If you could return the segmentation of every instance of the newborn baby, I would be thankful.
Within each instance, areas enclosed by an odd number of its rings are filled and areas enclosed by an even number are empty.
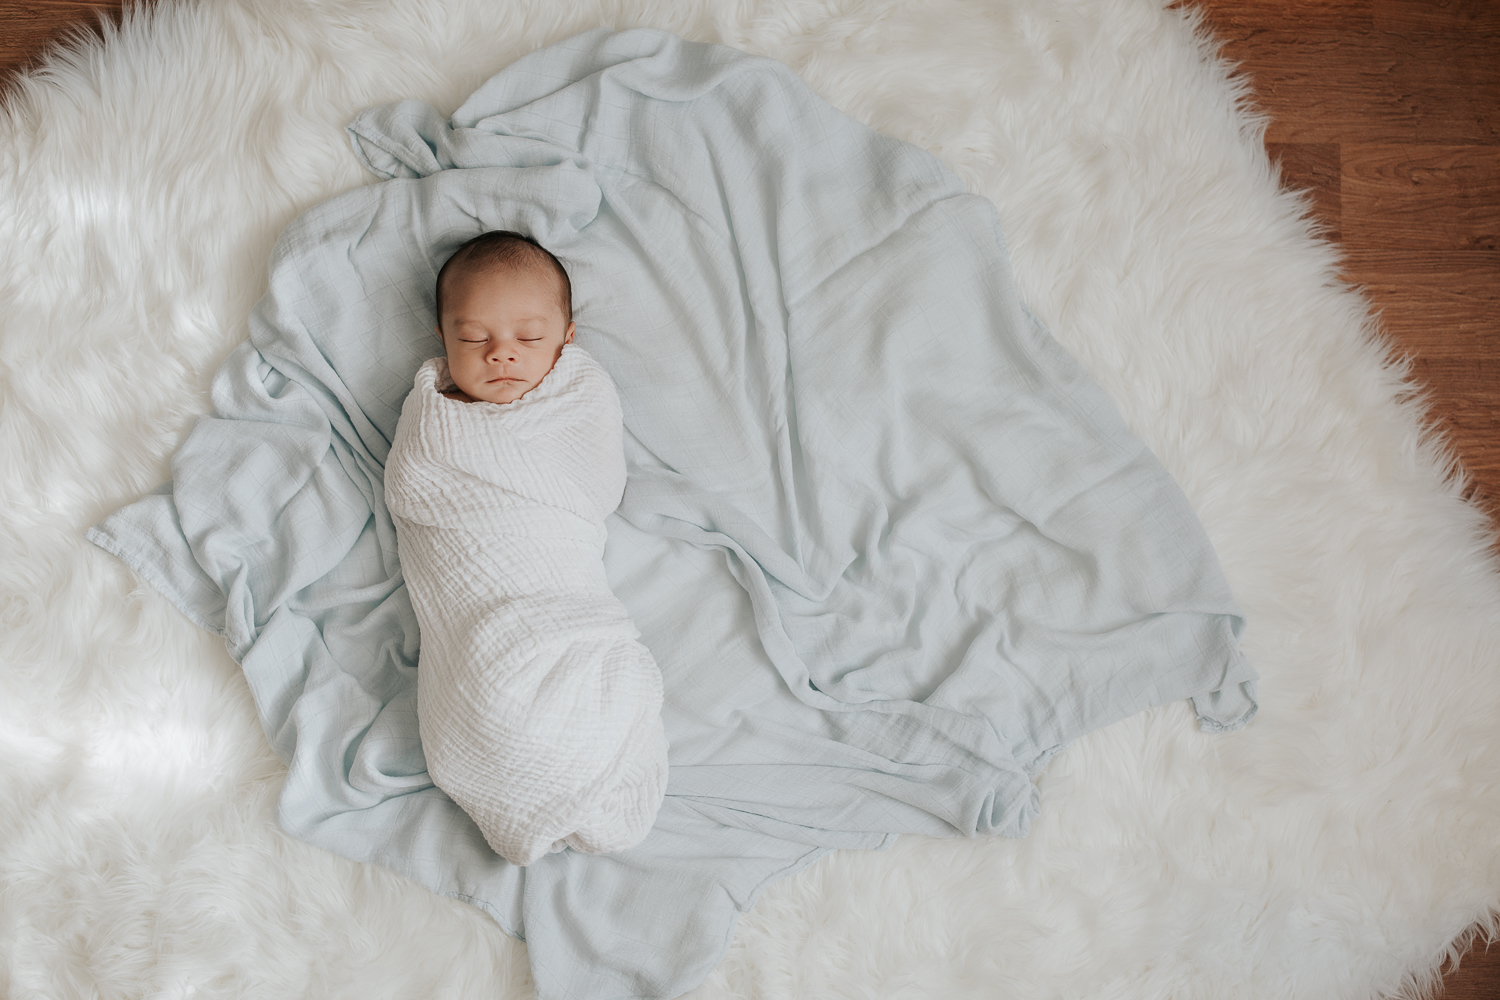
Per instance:
[[[396,527],[401,565],[421,632],[416,711],[430,778],[472,817],[494,851],[521,866],[565,845],[584,852],[622,851],[644,839],[662,802],[667,769],[660,672],[623,606],[610,590],[603,567],[604,519],[621,500],[626,478],[620,402],[609,375],[572,340],[571,285],[561,263],[533,240],[515,233],[491,231],[462,246],[438,272],[438,331],[446,356],[424,362],[404,404],[386,467],[386,501]]]

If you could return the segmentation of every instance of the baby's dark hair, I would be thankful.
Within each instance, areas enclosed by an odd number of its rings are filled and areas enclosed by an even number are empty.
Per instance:
[[[467,241],[452,254],[439,271],[436,283],[436,303],[438,323],[441,327],[443,294],[445,283],[451,272],[461,272],[492,268],[503,268],[519,270],[550,269],[559,278],[559,302],[565,323],[571,322],[571,283],[566,270],[556,257],[533,238],[517,232],[496,230],[485,232]]]

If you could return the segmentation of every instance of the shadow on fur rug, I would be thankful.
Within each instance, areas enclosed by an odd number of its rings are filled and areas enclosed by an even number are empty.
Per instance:
[[[342,126],[364,106],[410,97],[447,109],[514,57],[593,25],[657,27],[779,58],[855,119],[932,151],[1000,209],[1022,294],[1178,479],[1203,520],[1249,624],[1242,646],[1260,673],[1261,714],[1241,733],[1201,736],[1185,703],[1152,710],[1084,738],[1052,762],[1041,778],[1043,814],[1025,841],[904,839],[889,852],[840,852],[766,891],[697,997],[1384,997],[1423,989],[1464,929],[1500,909],[1500,592],[1485,519],[1463,500],[1448,457],[1374,330],[1365,299],[1337,281],[1335,249],[1312,238],[1299,197],[1279,191],[1253,117],[1190,15],[1146,0],[718,3],[166,1],[19,80],[0,119],[0,660],[0,949],[9,997],[528,996],[525,950],[476,909],[284,837],[272,818],[285,767],[269,748],[239,670],[221,646],[82,537],[84,528],[168,478],[167,460],[207,401],[209,376],[243,337],[274,237],[300,210],[367,180],[348,149]]]

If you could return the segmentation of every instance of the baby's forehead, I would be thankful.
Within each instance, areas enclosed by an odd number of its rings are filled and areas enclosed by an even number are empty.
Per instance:
[[[465,261],[446,276],[449,289],[466,288],[476,285],[486,285],[501,281],[534,284],[555,288],[560,287],[561,281],[552,269],[529,261]]]

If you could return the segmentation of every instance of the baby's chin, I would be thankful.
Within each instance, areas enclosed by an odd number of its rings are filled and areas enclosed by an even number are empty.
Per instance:
[[[501,404],[510,403],[520,398],[534,387],[528,383],[511,381],[494,383],[482,383],[461,389],[474,400]]]

